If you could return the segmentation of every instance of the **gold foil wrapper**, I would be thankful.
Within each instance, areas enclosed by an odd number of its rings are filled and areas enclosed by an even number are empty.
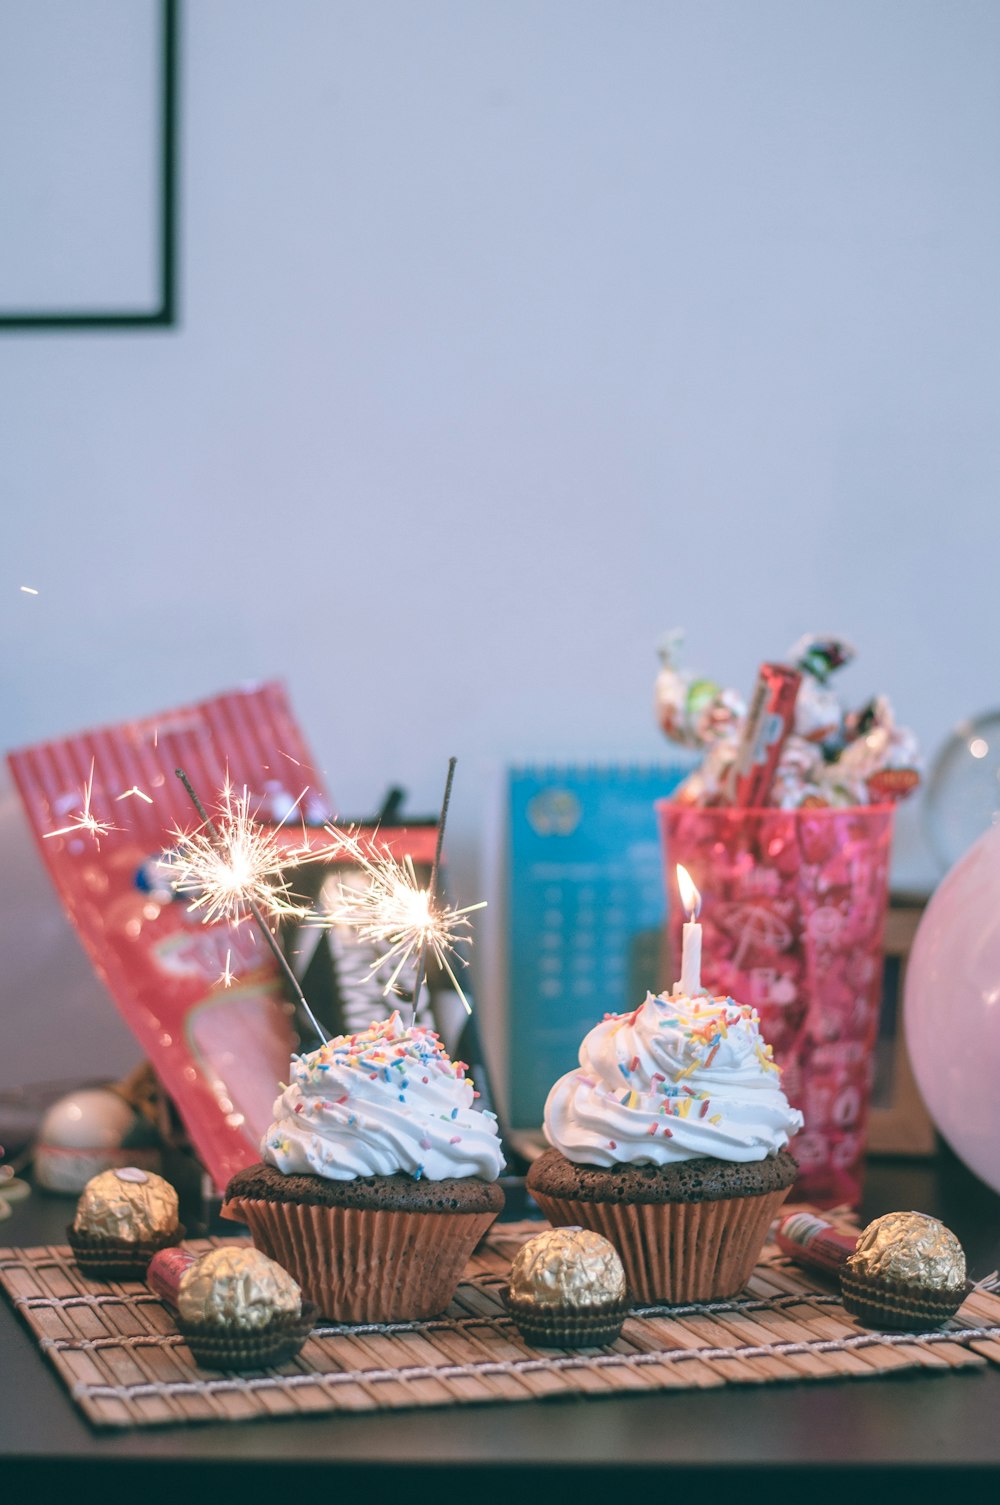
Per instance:
[[[223,1247],[210,1251],[181,1276],[177,1300],[179,1318],[188,1323],[252,1332],[264,1327],[279,1313],[299,1314],[302,1308],[300,1287],[282,1267],[255,1248]]]
[[[73,1224],[74,1229],[85,1234],[139,1244],[175,1231],[178,1225],[178,1199],[175,1189],[159,1176],[135,1167],[123,1167],[102,1172],[88,1182],[80,1198]]]
[[[518,1302],[532,1303],[540,1308],[559,1307],[591,1308],[624,1301],[626,1294],[626,1283],[622,1262],[615,1247],[601,1235],[584,1228],[564,1227],[542,1233],[524,1245],[513,1261],[509,1284],[510,1297]]]
[[[957,1237],[937,1219],[922,1213],[902,1211],[886,1214],[870,1223],[861,1234],[855,1252],[847,1259],[848,1268],[856,1274],[870,1278],[920,1286],[940,1290],[957,1290],[964,1287],[967,1277],[964,1251]]]

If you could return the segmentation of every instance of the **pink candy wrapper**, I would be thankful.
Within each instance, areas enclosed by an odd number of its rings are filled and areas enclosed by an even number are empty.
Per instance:
[[[238,791],[246,784],[261,820],[281,820],[304,788],[309,791],[299,808],[312,821],[329,817],[328,798],[282,688],[273,682],[159,715],[15,752],[8,758],[40,850],[56,888],[97,971],[178,1108],[200,1158],[220,1188],[240,1169],[259,1159],[258,1142],[272,1120],[272,1104],[296,1043],[275,962],[253,923],[204,925],[183,896],[172,895],[157,858],[172,845],[172,827],[192,830],[200,821],[173,770],[182,766],[211,812],[227,776]],[[90,811],[95,820],[115,827],[103,835],[81,828],[53,835],[80,816],[91,771]],[[228,989],[222,981],[228,958],[235,981]]]

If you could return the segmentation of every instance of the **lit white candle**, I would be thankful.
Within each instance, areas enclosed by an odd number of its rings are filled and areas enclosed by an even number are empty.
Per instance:
[[[681,978],[674,986],[674,992],[689,996],[701,993],[701,972],[702,928],[697,921],[701,903],[701,895],[686,869],[678,863],[676,870],[681,901],[688,919],[683,928],[683,941]]]

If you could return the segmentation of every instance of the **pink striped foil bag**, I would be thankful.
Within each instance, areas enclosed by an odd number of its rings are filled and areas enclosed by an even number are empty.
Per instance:
[[[158,859],[171,846],[174,827],[193,830],[200,822],[174,769],[183,768],[211,815],[227,777],[237,791],[248,788],[251,808],[262,822],[280,822],[306,789],[293,819],[317,824],[330,817],[328,797],[281,685],[266,683],[158,715],[12,752],[8,760],[48,872],[90,958],[176,1106],[202,1162],[220,1190],[235,1172],[259,1159],[259,1141],[271,1122],[273,1101],[296,1043],[275,960],[253,923],[203,922],[184,896],[171,894]],[[94,821],[113,829],[96,832],[77,823],[87,808]]]

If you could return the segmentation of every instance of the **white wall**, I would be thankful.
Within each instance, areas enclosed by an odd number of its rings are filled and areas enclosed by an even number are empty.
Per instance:
[[[282,674],[343,809],[367,809],[398,779],[421,808],[437,804],[448,753],[460,756],[449,848],[464,897],[473,897],[484,810],[497,767],[534,756],[656,758],[664,749],[650,714],[656,639],[669,625],[687,624],[692,661],[741,687],[804,630],[842,631],[861,651],[843,686],[856,699],[885,688],[932,753],[957,718],[1000,703],[996,671],[1000,206],[1000,8],[991,0],[320,0],[191,0],[184,14],[182,321],[172,334],[8,335],[0,339],[0,488],[4,509],[2,741],[8,747],[161,708],[250,678]],[[914,809],[905,812],[899,877],[933,876]],[[38,1052],[25,1037],[3,1070],[42,1076]],[[43,1015],[55,1027],[62,1001],[49,997]]]

